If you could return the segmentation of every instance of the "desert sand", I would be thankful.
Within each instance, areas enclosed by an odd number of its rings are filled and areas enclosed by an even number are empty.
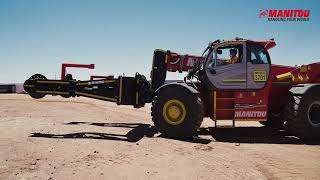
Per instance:
[[[112,103],[86,98],[70,98],[66,99],[58,96],[48,96],[39,100],[33,99],[27,95],[7,94],[1,94],[0,99],[0,179],[122,179],[276,179],[320,179],[320,142],[305,142],[283,131],[261,127],[257,122],[237,123],[238,128],[224,129],[214,129],[214,124],[209,118],[205,119],[199,132],[199,137],[191,139],[171,139],[164,137],[159,133],[155,133],[153,128],[150,113],[150,105],[140,109],[135,109],[130,106],[118,106]]]

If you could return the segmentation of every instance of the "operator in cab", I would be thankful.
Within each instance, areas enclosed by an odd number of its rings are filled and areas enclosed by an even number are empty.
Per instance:
[[[229,50],[230,54],[230,59],[229,59],[225,61],[229,64],[232,64],[239,63],[239,57],[237,55],[237,49],[233,48]]]

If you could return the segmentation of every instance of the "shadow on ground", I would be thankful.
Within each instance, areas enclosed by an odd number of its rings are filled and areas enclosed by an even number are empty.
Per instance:
[[[215,141],[219,142],[240,143],[253,143],[274,144],[301,144],[316,145],[320,145],[320,140],[303,140],[289,133],[288,131],[265,127],[237,127],[235,128],[203,128],[199,130],[198,135],[209,135],[213,137]]]
[[[67,123],[67,125],[74,125],[85,124],[98,126],[111,127],[127,128],[131,128],[131,129],[128,133],[124,135],[120,134],[105,133],[89,132],[80,132],[76,133],[60,134],[56,134],[36,133],[32,133],[31,137],[53,138],[66,139],[71,138],[75,139],[79,138],[86,139],[96,139],[109,140],[124,141],[133,142],[137,142],[146,136],[149,137],[153,137],[156,132],[154,130],[149,124],[135,123],[136,124],[122,123],[98,123],[78,122],[69,122],[71,123]]]
[[[198,132],[196,137],[188,138],[177,138],[169,137],[162,135],[156,135],[158,132],[154,127],[149,124],[137,123],[102,123],[80,122],[70,122],[65,125],[81,125],[81,124],[105,127],[111,127],[126,128],[131,129],[128,133],[123,135],[121,134],[101,133],[93,132],[83,132],[64,134],[53,134],[37,133],[33,133],[30,137],[53,138],[66,139],[70,138],[75,139],[79,138],[82,139],[92,139],[111,140],[132,142],[136,142],[140,141],[143,137],[149,137],[165,138],[175,140],[188,142],[193,143],[208,144],[213,141],[219,142],[240,143],[252,143],[275,144],[299,144],[320,145],[320,141],[304,141],[294,136],[290,135],[287,131],[264,127],[250,127],[224,128],[220,129],[214,128],[200,128]]]

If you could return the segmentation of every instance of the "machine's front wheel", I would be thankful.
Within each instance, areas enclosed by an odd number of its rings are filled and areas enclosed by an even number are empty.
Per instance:
[[[295,95],[291,94],[285,112],[286,121],[285,124],[286,128],[297,136],[304,139],[311,139],[320,138],[320,99],[319,92],[320,88],[315,88],[308,90],[304,95]]]
[[[202,103],[200,98],[196,95],[190,92],[185,88],[177,86],[172,87],[168,87],[160,91],[156,96],[152,104],[151,113],[154,124],[157,129],[163,134],[170,137],[189,137],[195,135],[202,122],[204,112]]]

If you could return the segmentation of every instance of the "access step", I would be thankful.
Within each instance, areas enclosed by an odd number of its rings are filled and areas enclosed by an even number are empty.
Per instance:
[[[219,119],[221,120],[216,120],[215,123],[215,128],[235,128],[235,121],[233,118],[232,120],[228,119]],[[231,120],[231,124],[226,124],[225,121],[226,123],[228,121],[230,122]],[[225,122],[223,124],[220,124],[221,122]],[[219,122],[220,122],[219,125],[218,122]]]

